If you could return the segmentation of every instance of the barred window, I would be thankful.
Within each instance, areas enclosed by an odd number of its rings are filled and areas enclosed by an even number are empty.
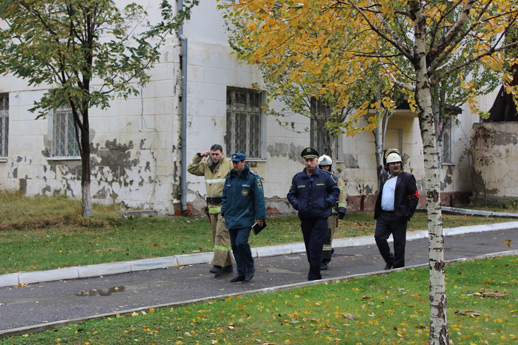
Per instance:
[[[261,93],[251,89],[247,89],[227,88],[227,128],[225,140],[228,153],[243,152],[248,158],[257,159],[261,158],[261,154],[262,114],[261,109],[263,97]]]
[[[341,136],[334,138],[330,135],[329,131],[326,127],[326,123],[330,118],[332,109],[327,106],[313,97],[311,99],[311,108],[310,137],[310,146],[314,147],[320,154],[326,154],[332,156],[332,152],[336,153],[338,161],[342,161],[342,157]],[[331,152],[327,152],[327,147],[330,147]],[[333,141],[335,142],[328,142]]]
[[[443,127],[442,131],[443,131],[443,141],[442,164],[453,164],[453,129],[452,122],[455,120],[451,117],[444,120]]]
[[[76,139],[73,116],[71,108],[62,107],[55,110],[53,116],[53,130],[54,134],[53,149],[53,156],[60,157],[80,156],[79,147]]]
[[[0,157],[8,157],[8,143],[9,121],[9,94],[0,94]]]

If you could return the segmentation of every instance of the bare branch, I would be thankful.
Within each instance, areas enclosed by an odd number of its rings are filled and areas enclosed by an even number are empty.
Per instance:
[[[377,18],[383,26],[385,30],[390,36],[384,33],[371,22],[367,17],[361,8],[357,6],[354,0],[348,0],[349,4],[355,8],[364,19],[371,29],[382,38],[388,42],[398,50],[410,60],[413,60],[413,56],[412,49],[393,31],[380,14],[376,14]],[[393,39],[389,37],[394,37]]]

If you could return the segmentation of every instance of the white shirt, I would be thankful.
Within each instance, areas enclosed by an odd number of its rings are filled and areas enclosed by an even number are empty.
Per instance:
[[[394,211],[395,194],[395,190],[397,181],[397,176],[389,179],[384,183],[383,187],[381,205],[382,210],[387,211]]]

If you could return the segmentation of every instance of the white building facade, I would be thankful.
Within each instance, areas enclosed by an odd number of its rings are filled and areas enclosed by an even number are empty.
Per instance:
[[[264,179],[265,194],[270,214],[293,212],[286,200],[292,176],[304,167],[300,154],[304,147],[314,144],[307,129],[311,127],[309,119],[298,114],[286,114],[287,118],[295,123],[295,129],[282,128],[275,119],[265,115],[261,108],[265,97],[254,90],[253,84],[261,84],[261,76],[256,68],[236,61],[227,42],[222,15],[217,10],[215,1],[203,1],[193,11],[190,21],[185,24],[183,33],[187,41],[172,37],[162,50],[161,62],[150,71],[151,80],[141,91],[140,95],[127,100],[115,99],[107,110],[91,109],[90,116],[92,155],[92,202],[121,203],[125,206],[171,213],[182,208],[182,199],[192,209],[200,210],[204,206],[205,188],[204,178],[183,173],[183,168],[197,152],[208,150],[213,143],[221,144],[228,155],[237,151],[244,152],[252,169]],[[19,191],[25,195],[64,195],[74,198],[81,198],[81,162],[72,138],[70,115],[66,109],[57,109],[44,119],[35,120],[35,114],[27,111],[46,89],[29,87],[23,80],[5,76],[0,78],[0,182],[1,190]],[[373,133],[362,133],[354,137],[338,136],[338,161],[333,167],[347,183],[351,209],[372,210],[377,190],[377,178],[374,137]],[[459,202],[471,193],[471,184],[465,177],[468,173],[467,161],[460,159],[468,146],[472,126],[479,119],[465,107],[449,130],[446,145],[447,158],[442,167],[443,204]],[[420,193],[424,195],[424,167],[422,157],[422,144],[417,116],[409,112],[399,111],[390,118],[385,147],[397,147],[406,158],[404,168],[416,176]],[[181,50],[187,44],[187,71],[181,70]],[[182,95],[182,77],[186,74],[187,90]],[[186,106],[187,120],[181,123],[182,106]],[[186,127],[185,147],[182,147],[182,125]],[[481,100],[482,108],[490,107],[491,99]],[[158,0],[149,6],[158,8]],[[182,161],[182,152],[188,158]]]

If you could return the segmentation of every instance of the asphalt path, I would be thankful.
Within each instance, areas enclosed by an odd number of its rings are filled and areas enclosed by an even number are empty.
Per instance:
[[[312,284],[306,281],[309,266],[305,254],[292,254],[259,258],[255,260],[256,270],[254,279],[247,283],[230,283],[233,274],[224,275],[216,278],[208,271],[211,266],[207,264],[202,264],[113,275],[102,277],[58,281],[0,288],[0,337],[51,328],[91,318],[129,313],[155,307],[179,305],[237,294],[268,292]],[[518,228],[504,230],[470,233],[445,237],[445,260],[472,259],[488,255],[518,255]],[[336,248],[328,270],[322,271],[323,281],[339,279],[382,271],[384,264],[375,245]],[[406,267],[428,264],[428,238],[407,241],[406,254]]]

